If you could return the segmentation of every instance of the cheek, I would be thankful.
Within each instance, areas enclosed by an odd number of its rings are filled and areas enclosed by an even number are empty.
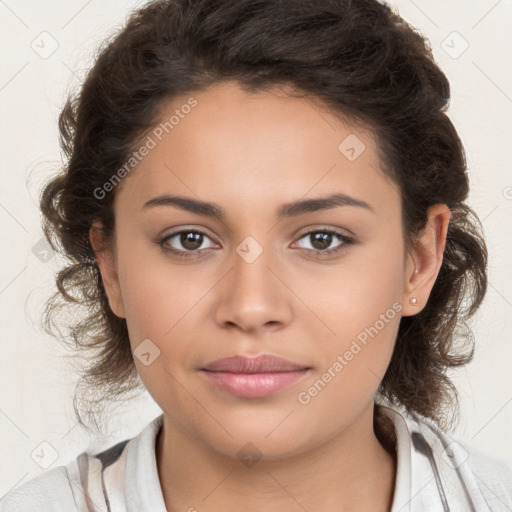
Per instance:
[[[301,386],[296,396],[297,411],[311,432],[319,430],[328,431],[333,435],[341,429],[348,427],[374,398],[391,359],[400,320],[401,303],[397,301],[393,303],[386,299],[379,301],[373,297],[361,304],[350,300],[336,318],[334,314],[328,319],[336,332],[336,337],[321,338],[316,347],[316,353],[322,353],[322,362],[310,379]]]
[[[383,243],[376,247],[368,248],[346,259],[333,271],[333,267],[316,270],[314,275],[309,274],[301,293],[308,298],[308,304],[314,304],[314,311],[322,322],[310,317],[318,326],[316,330],[326,334],[316,337],[315,351],[322,354],[322,367],[302,388],[302,400],[298,396],[298,402],[311,408],[311,412],[318,410],[334,418],[349,410],[354,410],[371,400],[385,373],[392,355],[401,316],[401,302],[404,279],[401,252]]]
[[[141,245],[141,247],[131,247],[131,253],[125,252],[118,262],[120,286],[122,291],[122,298],[132,345],[136,346],[143,338],[153,338],[163,342],[172,336],[174,330],[181,327],[184,320],[188,320],[199,300],[215,283],[215,276],[209,276],[200,272],[192,272],[185,266],[171,263],[158,248],[149,249]]]
[[[328,264],[319,264],[309,263],[302,268],[297,269],[294,283],[294,292],[303,299],[305,305],[310,309],[311,313],[307,315],[309,324],[314,320],[318,326],[318,332],[322,331],[326,339],[330,338],[336,344],[355,337],[366,329],[372,326],[389,310],[389,317],[395,318],[393,304],[401,302],[404,283],[403,259],[399,241],[389,235],[377,238],[358,247],[355,247],[336,263]]]
[[[206,324],[211,298],[209,294],[219,280],[218,272],[214,272],[211,267],[198,265],[194,267],[173,262],[155,249],[150,250],[142,245],[133,247],[131,252],[125,251],[118,262],[120,284],[130,342],[138,372],[147,389],[154,398],[160,394],[164,401],[174,397],[180,401],[182,390],[177,382],[182,382],[189,371],[197,366],[199,353],[208,353],[208,347],[202,346],[211,342],[211,324]],[[137,357],[142,353],[158,354],[149,365],[144,364],[144,358]],[[174,393],[169,393],[169,389],[174,389]]]
[[[187,371],[191,365],[191,333],[200,322],[197,317],[198,309],[193,307],[204,292],[184,277],[181,271],[167,269],[165,274],[157,266],[141,269],[133,265],[125,267],[127,271],[122,287],[129,338],[137,371],[147,391],[161,408],[172,411],[182,411],[188,409],[190,398],[180,385],[186,381]]]

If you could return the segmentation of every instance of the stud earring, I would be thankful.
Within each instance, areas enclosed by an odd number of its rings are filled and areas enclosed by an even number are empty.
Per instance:
[[[409,301],[411,305],[416,306],[417,304],[417,298],[415,297],[411,297]]]

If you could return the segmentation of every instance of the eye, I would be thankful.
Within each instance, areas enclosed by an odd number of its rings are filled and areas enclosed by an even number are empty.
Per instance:
[[[190,257],[197,256],[203,250],[213,247],[212,245],[204,247],[203,244],[205,240],[210,238],[207,234],[201,231],[189,229],[174,232],[157,242],[163,250],[179,257]],[[319,257],[340,253],[345,250],[354,243],[354,240],[342,233],[332,229],[318,229],[303,234],[299,240],[309,240],[311,247],[302,247],[311,252],[317,253]],[[330,248],[336,240],[340,241],[334,249]],[[177,245],[182,247],[175,247]]]
[[[198,251],[210,247],[202,247],[206,237],[209,238],[204,232],[196,230],[183,230],[172,233],[161,240],[158,243],[164,251],[170,252],[179,257],[190,257],[196,255]],[[182,248],[176,248],[169,246],[173,240],[175,245],[181,245]]]
[[[306,247],[306,249],[319,253],[320,256],[335,254],[345,250],[354,243],[353,239],[338,231],[330,229],[322,229],[318,230],[310,231],[301,236],[300,240],[310,241],[311,248]],[[330,248],[337,239],[342,241],[334,248]]]

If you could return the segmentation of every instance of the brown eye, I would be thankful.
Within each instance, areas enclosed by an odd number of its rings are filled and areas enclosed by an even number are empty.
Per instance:
[[[333,235],[329,233],[317,232],[309,235],[313,245],[315,249],[324,250],[328,248],[331,244],[333,239]]]
[[[195,250],[199,249],[202,244],[203,239],[203,235],[199,233],[195,232],[182,232],[179,236],[179,240],[183,247],[188,250]]]
[[[353,240],[342,233],[329,229],[324,229],[307,232],[299,239],[309,241],[311,247],[301,247],[316,252],[322,255],[327,254],[332,254],[340,252],[344,250],[354,243]],[[332,247],[333,243],[335,244],[333,249]]]
[[[202,246],[206,238],[210,239],[206,234],[200,231],[192,230],[183,230],[170,234],[157,243],[166,251],[175,254],[176,256],[183,257],[195,256],[200,250],[208,248]]]

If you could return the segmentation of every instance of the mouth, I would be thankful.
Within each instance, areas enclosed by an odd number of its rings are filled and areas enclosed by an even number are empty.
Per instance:
[[[201,369],[201,373],[207,378],[209,382],[218,388],[235,396],[253,398],[269,396],[295,383],[309,373],[312,368],[282,358],[266,355],[251,357],[237,355],[231,357],[220,359],[213,362]]]

